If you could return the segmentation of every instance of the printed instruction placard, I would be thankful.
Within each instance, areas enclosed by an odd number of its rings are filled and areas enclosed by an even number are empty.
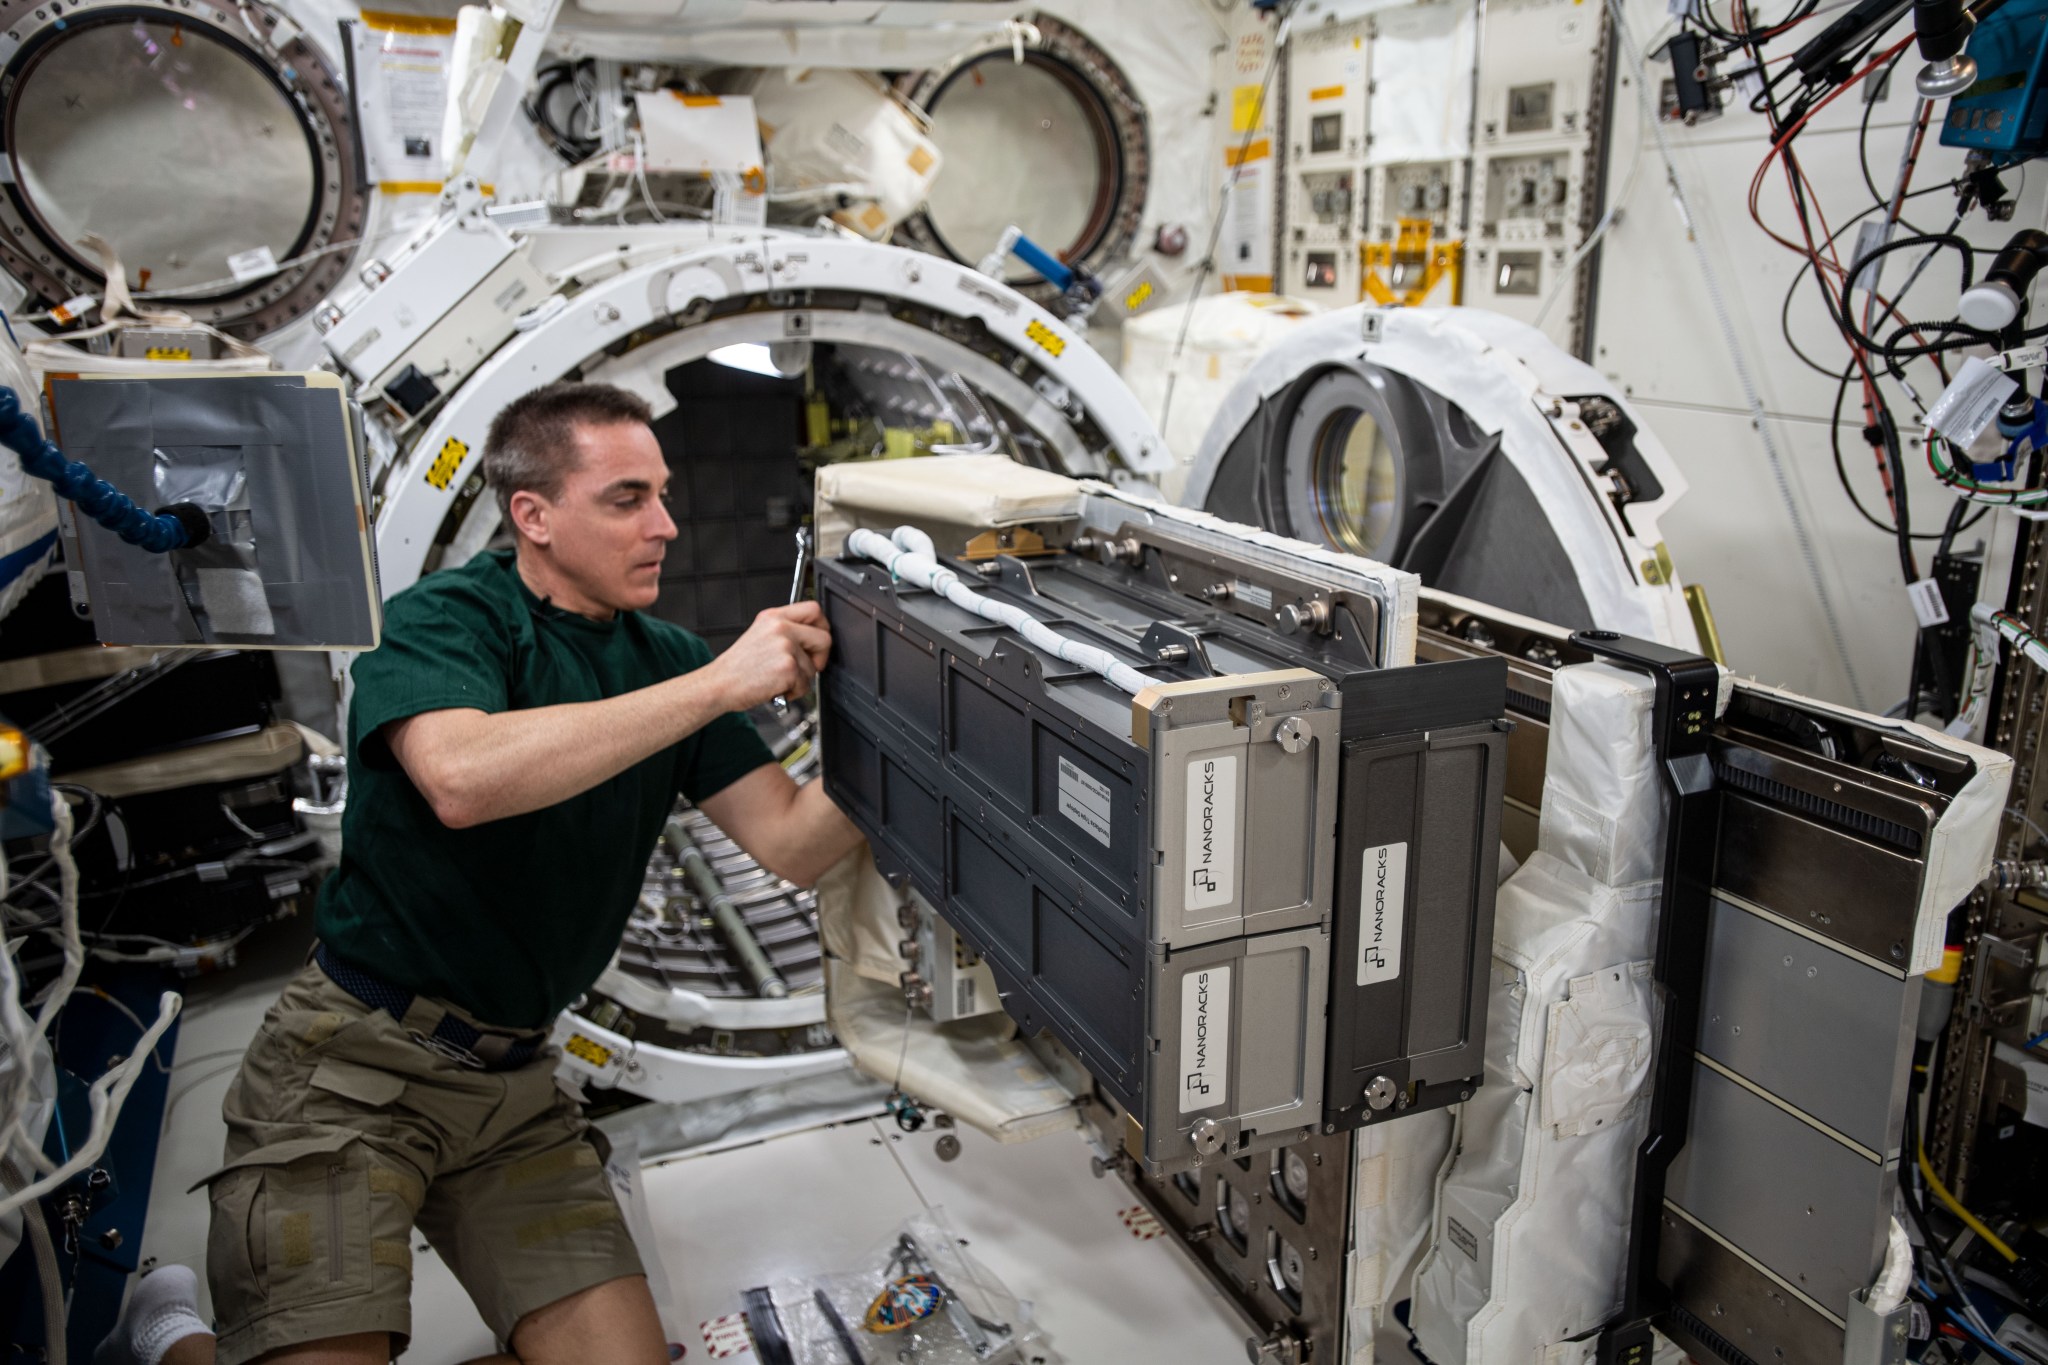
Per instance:
[[[389,191],[439,190],[449,162],[442,142],[456,29],[456,20],[364,10],[359,21],[348,25],[355,109],[366,163],[365,177]]]

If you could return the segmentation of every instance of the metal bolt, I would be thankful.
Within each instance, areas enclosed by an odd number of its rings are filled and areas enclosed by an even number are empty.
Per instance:
[[[1397,1091],[1395,1083],[1389,1078],[1383,1075],[1374,1078],[1365,1088],[1364,1097],[1367,1104],[1373,1111],[1384,1111],[1393,1104]]]
[[[1290,716],[1281,722],[1275,732],[1275,740],[1284,752],[1291,755],[1301,753],[1308,745],[1311,737],[1307,727],[1299,716]]]
[[[957,1135],[949,1132],[940,1135],[935,1144],[935,1153],[942,1162],[951,1162],[957,1159],[961,1152],[961,1143]]]
[[[1221,1149],[1225,1136],[1222,1125],[1214,1118],[1205,1118],[1195,1124],[1191,1132],[1191,1141],[1197,1153],[1204,1156],[1213,1154]]]
[[[1159,661],[1167,663],[1177,663],[1186,662],[1190,656],[1190,650],[1186,645],[1176,644],[1166,644],[1158,647],[1155,654]]]

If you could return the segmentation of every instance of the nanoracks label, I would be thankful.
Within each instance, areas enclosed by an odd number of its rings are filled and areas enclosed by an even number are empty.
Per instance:
[[[1363,857],[1363,884],[1360,905],[1359,954],[1357,964],[1356,985],[1365,986],[1397,979],[1401,970],[1405,908],[1406,843],[1393,843],[1366,848]]]
[[[1187,783],[1184,876],[1185,908],[1192,911],[1228,904],[1235,898],[1237,879],[1238,758],[1231,754],[1192,759],[1187,768]]]
[[[1179,1112],[1185,1114],[1223,1105],[1226,1100],[1230,1018],[1231,967],[1221,966],[1191,970],[1182,977]]]

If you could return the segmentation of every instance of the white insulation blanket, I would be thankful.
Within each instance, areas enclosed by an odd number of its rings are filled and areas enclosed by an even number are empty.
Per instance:
[[[1610,1317],[1619,1304],[1634,1155],[1643,1135],[1653,1055],[1654,1016],[1651,972],[1666,803],[1649,735],[1654,686],[1647,675],[1593,663],[1556,673],[1538,849],[1503,885],[1498,903],[1484,1086],[1461,1110],[1458,1150],[1441,1180],[1433,1239],[1417,1272],[1412,1323],[1424,1350],[1439,1365],[1578,1361],[1591,1347],[1569,1341]]]

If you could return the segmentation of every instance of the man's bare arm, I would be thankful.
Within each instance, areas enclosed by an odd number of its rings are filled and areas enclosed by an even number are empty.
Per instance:
[[[829,654],[829,636],[815,602],[762,612],[748,632],[709,666],[612,699],[493,713],[464,707],[426,712],[389,725],[384,733],[392,752],[445,825],[462,828],[546,808],[581,793],[674,744],[726,712],[745,709],[778,695],[801,695]]]
[[[821,780],[797,785],[780,766],[764,765],[699,804],[706,814],[765,869],[798,885],[808,887],[863,840],[858,830],[826,795]]]

